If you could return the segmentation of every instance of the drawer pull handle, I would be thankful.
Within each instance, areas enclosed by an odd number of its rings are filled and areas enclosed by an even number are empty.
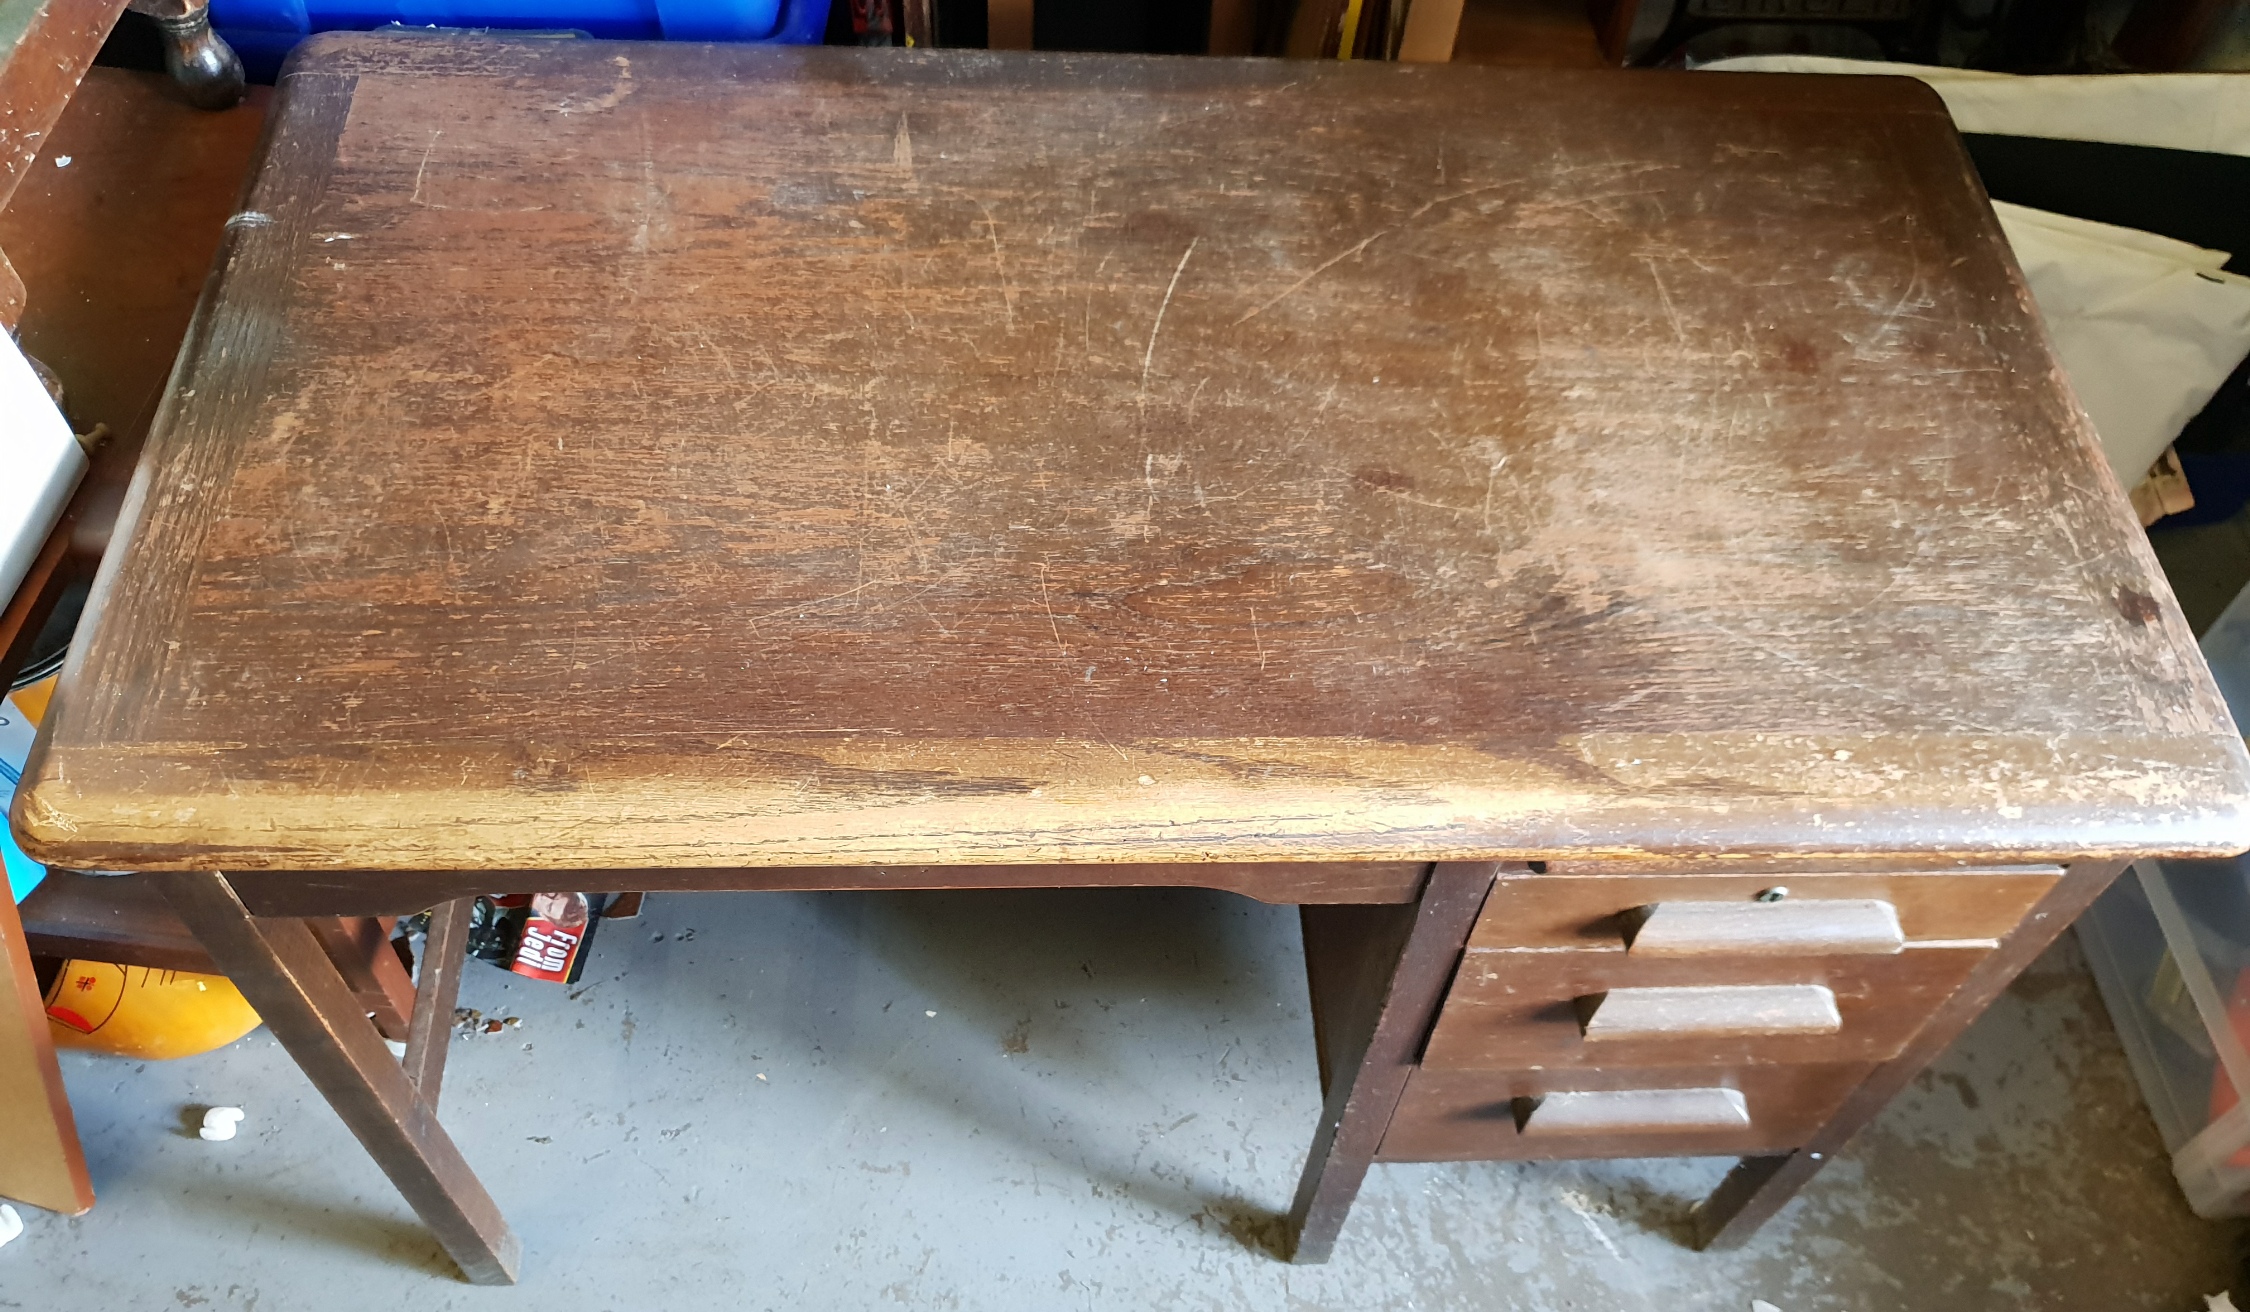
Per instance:
[[[1662,902],[1633,909],[1619,918],[1627,951],[1639,956],[1670,957],[1769,955],[1896,954],[1906,943],[1894,905],[1878,899],[1792,899],[1770,902]]]
[[[1834,1034],[1842,1028],[1833,992],[1821,985],[1763,985],[1753,986],[1655,987],[1617,989],[1576,999],[1584,1039],[1590,1042],[1691,1038],[1770,1037]]]
[[[1733,1088],[1705,1088],[1554,1092],[1539,1098],[1517,1098],[1512,1106],[1520,1135],[1527,1137],[1737,1130],[1749,1128],[1751,1120],[1744,1096]]]

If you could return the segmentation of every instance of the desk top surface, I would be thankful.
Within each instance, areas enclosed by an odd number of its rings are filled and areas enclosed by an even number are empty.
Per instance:
[[[1940,104],[1918,84],[1891,79],[1531,73],[1427,66],[353,37],[316,40],[285,83],[264,164],[200,312],[16,820],[30,846],[62,864],[123,868],[453,868],[1488,857],[1705,851],[2029,856],[2241,848],[2249,761],[2127,505],[2066,391]]]

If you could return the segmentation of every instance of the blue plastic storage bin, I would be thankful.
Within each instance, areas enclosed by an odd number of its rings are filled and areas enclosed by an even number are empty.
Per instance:
[[[270,81],[294,45],[313,33],[338,30],[369,30],[393,24],[415,27],[580,31],[597,38],[819,44],[825,33],[831,0],[212,0],[210,11],[214,26],[239,54],[252,81]]]

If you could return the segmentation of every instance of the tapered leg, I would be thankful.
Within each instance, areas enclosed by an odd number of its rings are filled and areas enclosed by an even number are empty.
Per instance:
[[[207,0],[129,0],[129,7],[154,19],[164,42],[167,71],[195,107],[211,110],[226,109],[240,102],[246,88],[244,71],[237,53],[211,29]]]
[[[1293,1262],[1325,1263],[1381,1141],[1498,867],[1490,863],[1439,863],[1434,865],[1419,902],[1404,906],[1308,906],[1303,909],[1307,959],[1326,1096],[1323,1112],[1289,1219]]]
[[[48,1021],[13,899],[0,896],[0,1196],[73,1215],[87,1211],[95,1202],[86,1166],[48,1030]]]
[[[473,1284],[513,1284],[521,1249],[495,1205],[435,1119],[434,1109],[390,1052],[320,943],[302,920],[253,918],[222,874],[198,873],[157,876],[171,904],[423,1220]]]
[[[443,1071],[453,1027],[455,1010],[476,899],[464,897],[434,909],[426,938],[421,970],[413,1005],[411,1029],[403,1065],[426,1108],[436,1111]]]
[[[1878,1068],[1851,1096],[1809,1144],[1789,1154],[1743,1159],[1698,1207],[1694,1218],[1697,1247],[1707,1249],[1738,1248],[1803,1188],[1838,1151],[1939,1055],[2105,890],[2125,866],[2117,862],[2076,862],[1999,948],[1990,954],[1895,1059]]]

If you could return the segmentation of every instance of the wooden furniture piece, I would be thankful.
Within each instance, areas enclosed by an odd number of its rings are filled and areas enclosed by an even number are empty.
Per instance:
[[[48,958],[74,957],[161,970],[220,973],[216,964],[157,888],[145,881],[108,879],[56,871],[17,908],[30,954]],[[415,984],[391,942],[393,917],[323,917],[308,926],[358,1001],[360,1011],[386,1039],[406,1041],[418,997]]]
[[[44,146],[49,133],[129,0],[0,0],[0,208],[5,204]],[[189,99],[201,108],[226,108],[241,99],[246,85],[239,58],[210,28],[207,0],[130,0],[131,7],[154,18],[162,37],[168,69]],[[0,254],[0,328],[14,329],[23,308],[24,286],[4,254]]]
[[[92,1185],[50,1037],[42,997],[34,982],[34,966],[12,898],[0,900],[0,980],[9,986],[0,993],[0,1118],[5,1118],[5,1152],[0,1152],[0,1196],[73,1215],[89,1210],[93,1202]]]
[[[0,254],[0,322],[21,333],[21,344],[62,378],[73,419],[83,432],[107,426],[113,438],[94,452],[94,467],[13,597],[0,604],[0,690],[28,660],[50,611],[89,579],[104,548],[118,502],[256,133],[257,115],[207,115],[184,108],[161,80],[112,69],[86,70],[119,6],[53,0],[45,5],[0,6],[16,42],[0,50],[0,137],[10,148],[0,159],[0,250],[12,252],[20,270]],[[47,1031],[32,965],[16,909],[0,910],[0,990],[10,1014],[27,1018],[0,1035],[0,1070],[39,1075],[0,1095],[0,1196],[74,1214],[92,1206],[93,1195]],[[68,170],[51,165],[65,155],[74,158]]]
[[[1732,1242],[1792,1194],[2134,855],[2241,849],[2250,761],[2082,414],[2063,389],[2025,291],[1938,100],[1918,83],[1880,79],[1534,73],[1423,66],[330,36],[301,53],[149,446],[13,823],[35,853],[72,868],[146,872],[475,1281],[512,1279],[517,1243],[432,1113],[428,1055],[393,1061],[306,922],[563,885],[671,890],[1188,884],[1302,905],[1327,1102],[1292,1218],[1299,1260],[1324,1257],[1372,1160],[1736,1152],[1745,1162],[1702,1212],[1709,1239]]]

